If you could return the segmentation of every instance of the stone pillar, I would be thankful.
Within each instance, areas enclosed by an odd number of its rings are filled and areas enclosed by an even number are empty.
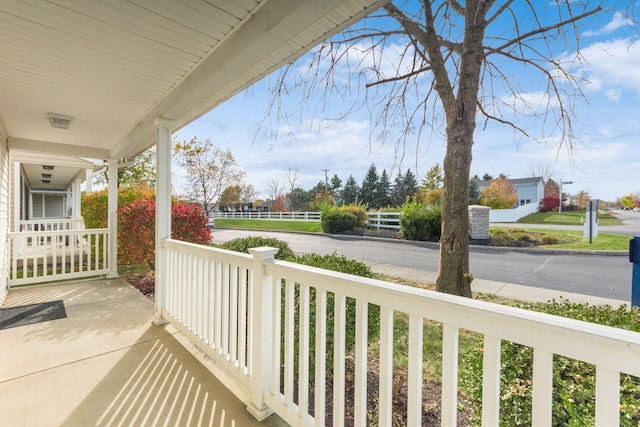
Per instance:
[[[468,207],[469,219],[469,227],[470,239],[476,241],[484,241],[488,242],[490,238],[490,223],[489,219],[490,213],[490,208],[486,206],[476,205],[471,205]]]

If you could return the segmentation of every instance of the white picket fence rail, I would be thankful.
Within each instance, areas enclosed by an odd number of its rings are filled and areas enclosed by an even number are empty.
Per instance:
[[[241,211],[236,212],[213,212],[212,217],[216,219],[220,218],[223,219],[249,219],[272,220],[305,221],[314,222],[319,222],[320,220],[321,212],[271,212]]]
[[[296,221],[319,222],[321,218],[321,212],[215,212],[211,218],[249,219],[272,220],[291,220]],[[367,226],[370,228],[383,229],[400,229],[399,223],[402,212],[391,212],[373,211],[367,212],[368,218],[368,222]]]
[[[12,250],[11,267],[9,282],[9,287],[46,282],[102,275],[108,273],[109,262],[108,257],[108,241],[109,229],[98,229],[19,232],[12,232],[8,234]]]
[[[482,395],[482,426],[497,426],[500,412],[500,342],[506,340],[529,346],[534,349],[532,425],[552,425],[553,356],[562,355],[596,365],[596,427],[618,425],[620,414],[620,373],[640,376],[640,334],[540,313],[319,269],[273,259],[276,250],[269,248],[251,249],[252,256],[167,239],[161,243],[168,260],[168,289],[159,290],[162,313],[217,363],[219,378],[246,403],[255,416],[264,416],[273,411],[293,426],[324,426],[327,391],[332,395],[333,425],[342,426],[347,415],[359,426],[367,424],[367,387],[368,335],[367,315],[369,304],[380,307],[379,348],[379,408],[377,416],[379,425],[391,425],[393,377],[394,315],[401,313],[409,318],[408,347],[407,425],[418,426],[422,424],[423,326],[425,321],[439,322],[443,328],[441,420],[443,426],[455,426],[457,414],[458,360],[458,340],[460,328],[484,335]],[[345,414],[345,370],[347,318],[346,304],[355,304],[355,345],[354,414]],[[333,327],[333,367],[325,366],[329,326]],[[311,377],[315,378],[314,402],[310,402],[309,386]],[[327,305],[334,307],[332,326],[327,321]],[[333,390],[326,389],[326,379],[332,369]],[[315,310],[315,323],[310,322]]]
[[[368,218],[368,222],[367,226],[370,228],[383,229],[400,229],[400,219],[402,215],[402,212],[386,212],[379,211],[375,212],[367,212]]]
[[[489,215],[489,219],[490,223],[515,223],[520,219],[533,213],[538,212],[540,206],[536,203],[528,203],[530,204],[523,205],[513,209],[491,209]]]
[[[83,229],[84,227],[84,221],[82,218],[74,219],[69,219],[62,218],[58,219],[42,219],[20,220],[19,226],[19,231],[23,232],[42,231],[74,230]]]

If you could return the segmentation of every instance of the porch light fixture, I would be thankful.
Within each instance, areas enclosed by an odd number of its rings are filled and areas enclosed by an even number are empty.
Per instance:
[[[59,114],[49,113],[48,116],[51,126],[55,128],[66,129],[68,129],[70,124],[73,119],[72,117],[61,115]]]
[[[42,168],[45,170],[53,170],[54,168],[54,166],[50,165],[42,165]]]
[[[45,179],[50,179],[52,176],[52,174],[41,174],[42,178]]]

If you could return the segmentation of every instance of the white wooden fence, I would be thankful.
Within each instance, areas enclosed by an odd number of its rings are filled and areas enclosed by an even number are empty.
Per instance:
[[[108,273],[108,229],[64,229],[55,231],[10,232],[9,236],[12,250],[11,269],[9,279],[9,287],[38,283],[84,277],[96,276]]]
[[[491,209],[489,216],[490,223],[516,223],[519,219],[536,212],[540,209],[537,203],[528,203],[530,204],[523,205],[513,209]]]
[[[319,222],[321,218],[321,212],[215,212],[212,217],[214,218],[249,219],[272,220],[291,220],[298,221]],[[372,212],[367,212],[368,218],[368,227],[379,229],[400,229],[399,220],[402,212],[390,212],[374,211]]]
[[[443,327],[441,420],[443,426],[455,426],[457,414],[458,340],[461,328],[484,335],[482,394],[482,426],[497,426],[500,409],[500,341],[507,340],[532,347],[534,351],[532,425],[551,426],[553,357],[558,354],[596,365],[596,426],[601,427],[617,425],[620,418],[620,372],[640,377],[640,334],[632,332],[470,299],[461,298],[410,287],[274,260],[275,248],[251,249],[253,256],[166,239],[161,245],[168,258],[169,289],[158,290],[163,315],[192,339],[196,345],[217,363],[220,379],[248,404],[250,412],[259,417],[274,411],[293,426],[324,426],[328,390],[332,399],[333,425],[342,426],[347,415],[359,427],[367,424],[367,383],[369,346],[367,312],[370,304],[380,308],[380,321],[378,345],[379,402],[377,415],[379,426],[391,425],[393,377],[394,315],[401,313],[409,317],[407,425],[418,426],[422,423],[423,345],[423,324],[428,320],[440,323]],[[347,299],[355,306],[355,408],[353,414],[345,414],[345,368],[347,317],[346,313]],[[332,337],[333,366],[326,366],[327,342]],[[333,304],[333,325],[327,322],[327,306]],[[309,400],[310,377],[315,377],[313,402]],[[325,389],[329,370],[334,381],[332,390]],[[334,336],[327,335],[332,326]]]
[[[319,222],[320,220],[321,212],[266,212],[240,211],[238,212],[214,212],[212,215],[213,218],[232,219],[249,219],[272,220],[305,221],[314,222]]]

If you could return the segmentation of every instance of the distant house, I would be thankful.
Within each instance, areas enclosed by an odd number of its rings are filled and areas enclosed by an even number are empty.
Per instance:
[[[532,203],[539,205],[544,195],[544,185],[542,177],[531,177],[529,178],[525,178],[509,179],[516,191],[518,198],[513,208]],[[489,185],[491,181],[477,181],[480,190]]]
[[[511,182],[515,188],[518,195],[518,199],[516,207],[531,203],[539,204],[544,197],[544,185],[542,177],[533,177],[529,178],[511,179]]]

